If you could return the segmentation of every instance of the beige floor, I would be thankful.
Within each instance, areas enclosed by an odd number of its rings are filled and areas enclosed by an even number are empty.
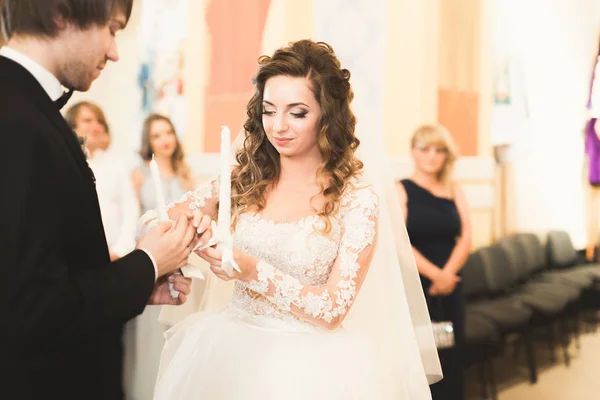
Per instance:
[[[515,358],[509,355],[495,361],[499,391],[499,400],[600,400],[600,332],[593,334],[586,334],[581,337],[581,349],[577,350],[573,344],[570,348],[571,365],[567,368],[563,361],[561,350],[557,351],[557,363],[551,363],[548,350],[538,346],[537,357],[540,370],[538,383],[532,386],[527,379],[527,370],[522,356]],[[479,389],[476,385],[471,391],[470,399],[482,399],[476,395]],[[468,375],[471,384],[476,378],[475,371],[471,371]]]

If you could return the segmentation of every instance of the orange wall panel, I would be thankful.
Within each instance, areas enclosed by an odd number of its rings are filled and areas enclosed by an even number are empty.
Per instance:
[[[459,147],[460,155],[465,156],[476,156],[478,147],[478,138],[479,94],[455,89],[444,89],[440,88],[438,91],[438,121],[449,130]]]

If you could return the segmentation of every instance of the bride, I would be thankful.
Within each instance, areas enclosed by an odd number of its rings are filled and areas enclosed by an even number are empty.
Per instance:
[[[244,137],[232,175],[232,227],[234,242],[234,258],[241,270],[230,276],[221,269],[221,252],[213,246],[197,253],[210,264],[213,273],[203,296],[216,299],[229,289],[228,305],[218,313],[202,312],[191,315],[168,331],[155,392],[155,400],[238,399],[430,399],[429,384],[441,379],[440,367],[412,253],[397,204],[393,183],[383,178],[376,164],[383,159],[383,148],[373,149],[376,138],[369,138],[371,153],[359,160],[356,153],[360,143],[355,134],[356,119],[349,106],[353,97],[348,71],[342,68],[330,45],[303,39],[260,59],[255,94],[248,103]],[[218,178],[190,193],[168,210],[171,218],[189,210],[216,218],[218,205]]]

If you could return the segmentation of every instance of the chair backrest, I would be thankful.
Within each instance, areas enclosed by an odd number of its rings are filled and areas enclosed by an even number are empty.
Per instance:
[[[549,265],[556,268],[565,268],[574,264],[577,259],[577,253],[571,241],[569,234],[564,231],[551,231],[548,233],[547,246]]]
[[[526,251],[519,241],[517,236],[513,235],[513,236],[504,237],[498,243],[506,253],[509,260],[509,267],[512,269],[514,278],[519,281],[525,280],[529,276],[528,263],[528,256]]]
[[[523,248],[525,252],[527,261],[526,266],[529,274],[533,274],[547,267],[546,251],[537,235],[530,233],[521,233],[516,235],[517,240]]]
[[[505,250],[499,245],[497,244],[481,248],[479,251],[483,263],[485,275],[488,287],[493,294],[501,293],[510,289],[518,280],[515,273],[515,268],[511,266],[511,262]]]
[[[466,299],[482,297],[486,296],[490,291],[488,287],[483,263],[479,251],[474,251],[469,256],[461,270],[462,280]]]

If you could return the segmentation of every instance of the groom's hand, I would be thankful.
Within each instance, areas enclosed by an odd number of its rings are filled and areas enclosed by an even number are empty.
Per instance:
[[[190,292],[191,278],[186,278],[179,274],[175,274],[168,277],[164,276],[158,279],[156,283],[152,294],[148,302],[149,305],[177,305],[185,303],[187,299],[187,296]],[[169,288],[169,283],[173,283],[175,288],[179,293],[177,298],[172,298]]]
[[[191,252],[193,245],[192,241],[196,235],[196,229],[189,217],[185,214],[180,214],[173,228],[171,221],[160,222],[154,227],[150,229],[138,243],[137,248],[143,249],[151,254],[156,262],[157,266],[157,276],[161,277],[175,271],[187,263],[188,258]]]
[[[175,220],[179,218],[183,214],[187,216],[192,222],[193,227],[196,229],[196,236],[192,239],[191,246],[193,249],[197,246],[201,246],[208,242],[212,236],[213,233],[211,227],[212,218],[209,215],[205,214],[199,209],[191,211],[188,202],[184,203],[177,203],[168,209],[168,215],[170,219]]]

